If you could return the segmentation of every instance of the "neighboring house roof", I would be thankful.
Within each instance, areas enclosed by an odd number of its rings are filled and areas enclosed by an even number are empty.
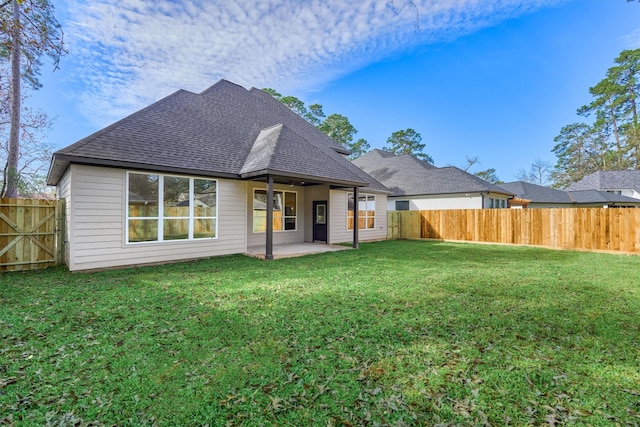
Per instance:
[[[631,205],[640,206],[640,199],[630,197],[607,192],[606,191],[590,190],[582,190],[578,191],[567,191],[572,200],[577,204],[601,204],[599,203],[610,205]]]
[[[612,190],[633,189],[640,194],[640,170],[621,170],[617,171],[598,171],[586,176],[581,180],[570,185],[567,189],[568,191],[589,190]]]
[[[320,182],[346,186],[368,186],[370,190],[386,191],[385,187],[349,162],[344,156],[348,151],[267,93],[254,88],[249,90],[228,81],[222,80],[199,94],[181,90],[59,151],[54,154],[47,181],[49,185],[56,185],[70,163],[76,163],[243,179],[258,179],[269,174],[282,180],[290,178],[311,183]]]
[[[522,181],[517,181],[508,183],[499,184],[499,186],[515,194],[519,198],[528,200],[532,203],[562,205],[598,204],[609,205],[640,205],[640,200],[629,197],[603,191],[593,190],[569,191],[564,191],[546,187]]]
[[[573,203],[567,192],[522,181],[517,181],[515,182],[497,184],[502,188],[515,194],[519,198],[528,200],[533,203],[569,204]]]
[[[439,168],[409,155],[396,155],[379,149],[375,149],[352,161],[352,162],[391,190],[393,196],[407,196],[453,194],[488,192],[503,194],[511,196],[510,192],[453,166]]]

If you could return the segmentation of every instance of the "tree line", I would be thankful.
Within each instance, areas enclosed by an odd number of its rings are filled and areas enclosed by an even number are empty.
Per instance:
[[[622,51],[615,60],[615,64],[607,70],[605,78],[589,89],[592,98],[591,102],[578,108],[577,114],[585,118],[591,118],[590,123],[576,122],[564,126],[555,140],[556,145],[551,149],[558,159],[551,176],[554,187],[563,188],[591,173],[604,170],[640,169],[640,125],[638,117],[638,105],[640,93],[640,49]]]
[[[298,98],[293,96],[284,96],[272,88],[264,88],[263,90],[288,107],[335,141],[352,152],[348,159],[354,159],[361,156],[370,150],[370,145],[363,137],[354,141],[357,131],[345,115],[334,113],[326,116],[321,105],[316,103],[308,106]],[[422,136],[412,128],[394,131],[387,139],[387,144],[383,149],[395,154],[411,154],[433,165],[434,159],[424,151],[426,145],[422,142]]]

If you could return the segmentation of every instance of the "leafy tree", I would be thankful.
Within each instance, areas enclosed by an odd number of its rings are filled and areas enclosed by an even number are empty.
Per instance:
[[[404,154],[409,154],[422,159],[432,164],[434,163],[433,158],[424,151],[426,145],[421,143],[422,139],[421,135],[413,129],[407,127],[407,129],[394,132],[392,134],[387,140],[388,145],[383,148],[383,150],[399,155]]]
[[[587,148],[589,141],[591,129],[587,124],[581,123],[573,123],[562,128],[559,135],[553,140],[557,143],[552,150],[557,157],[557,161],[553,175],[554,187],[566,188],[570,183],[579,181],[585,176],[593,172],[590,165]]]
[[[615,61],[615,65],[608,69],[605,78],[589,89],[593,101],[578,109],[578,115],[594,118],[591,124],[576,123],[563,127],[555,140],[556,144],[552,151],[556,154],[557,160],[553,174],[554,186],[562,188],[590,173],[600,170],[623,169],[633,168],[640,169],[640,121],[638,117],[638,102],[640,91],[640,49],[622,51]]]
[[[307,109],[304,102],[293,96],[284,96],[273,89],[266,88],[262,90],[268,93],[288,107],[335,141],[352,152],[348,159],[353,159],[359,157],[367,152],[370,147],[366,140],[361,138],[354,142],[353,139],[358,132],[346,116],[339,114],[332,114],[325,116],[322,105],[316,103],[311,105]]]
[[[494,168],[490,168],[483,171],[479,171],[473,174],[484,180],[494,184],[499,184],[504,182],[499,179],[499,178],[496,173],[496,169]]]
[[[365,154],[370,150],[370,145],[365,139],[361,138],[354,143],[349,148],[352,153],[348,158],[353,159],[357,158]]]
[[[64,53],[63,34],[60,26],[53,13],[53,6],[49,0],[6,0],[0,7],[0,59],[11,62],[10,75],[11,87],[9,92],[10,100],[10,128],[7,161],[4,169],[5,197],[16,197],[18,193],[18,185],[20,178],[19,160],[20,156],[20,132],[22,123],[20,115],[22,101],[21,86],[22,80],[35,89],[42,87],[38,79],[43,56],[48,56],[53,62],[55,70],[57,68],[60,58]]]
[[[340,144],[346,147],[353,141],[353,138],[357,131],[350,122],[347,117],[340,114],[330,114],[323,122],[318,125],[318,129]]]

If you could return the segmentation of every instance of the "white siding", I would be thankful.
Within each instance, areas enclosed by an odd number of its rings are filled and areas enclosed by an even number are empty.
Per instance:
[[[331,190],[329,204],[330,219],[329,230],[329,239],[331,244],[349,242],[353,242],[353,230],[347,229],[347,202],[348,194],[353,192],[337,190]],[[378,240],[383,240],[387,238],[387,198],[386,194],[375,194],[376,208],[375,228],[367,230],[359,229],[359,241]],[[373,193],[360,192],[360,195],[369,194]]]
[[[169,242],[156,242],[129,244],[125,243],[126,213],[126,170],[78,165],[71,165],[71,196],[68,200],[70,211],[69,270],[80,270],[166,262],[246,252],[246,183],[239,181],[218,179],[218,239],[191,241]]]
[[[305,215],[305,200],[304,187],[274,184],[274,190],[279,190],[293,192],[297,192],[297,200],[296,231],[274,231],[273,236],[273,244],[299,243],[304,241]],[[266,236],[265,232],[253,232],[253,199],[254,189],[259,189],[266,190],[266,183],[256,182],[249,182],[248,185],[246,200],[246,216],[247,220],[246,224],[247,242],[248,247],[266,246]]]
[[[489,198],[505,200],[505,207],[507,204],[508,196],[501,194],[485,194],[484,196],[479,193],[470,193],[468,194],[434,195],[414,196],[409,197],[399,196],[389,197],[387,205],[387,210],[395,210],[395,201],[409,201],[409,210],[436,210],[459,209],[477,209],[490,207]]]
[[[468,196],[463,194],[451,195],[418,196],[406,197],[402,197],[398,196],[389,198],[387,206],[387,210],[395,210],[395,200],[404,200],[409,201],[409,210],[433,210],[456,209],[477,209],[482,208],[482,196],[477,193],[470,193]]]

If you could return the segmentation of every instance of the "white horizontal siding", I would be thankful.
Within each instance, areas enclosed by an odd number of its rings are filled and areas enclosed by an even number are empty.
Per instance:
[[[335,190],[330,190],[330,205],[329,209],[331,217],[330,228],[330,243],[341,243],[353,241],[353,230],[348,230],[347,213],[347,200],[348,194],[353,192]],[[360,229],[358,233],[359,237],[359,241],[382,240],[386,239],[387,235],[387,196],[384,194],[375,194],[376,208],[375,229]],[[370,194],[361,191],[359,195]]]
[[[391,197],[388,199],[387,210],[395,210],[395,204],[396,200],[409,201],[409,210],[433,210],[456,209],[478,209],[482,208],[482,196],[478,193],[471,193],[468,195],[463,194],[451,195],[424,196],[404,197]]]
[[[71,204],[70,227],[72,231],[70,241],[70,261],[69,266],[71,270],[82,270],[166,262],[246,252],[246,183],[239,181],[218,179],[218,238],[188,241],[156,242],[129,244],[125,243],[126,215],[126,170],[77,165],[72,165]]]

